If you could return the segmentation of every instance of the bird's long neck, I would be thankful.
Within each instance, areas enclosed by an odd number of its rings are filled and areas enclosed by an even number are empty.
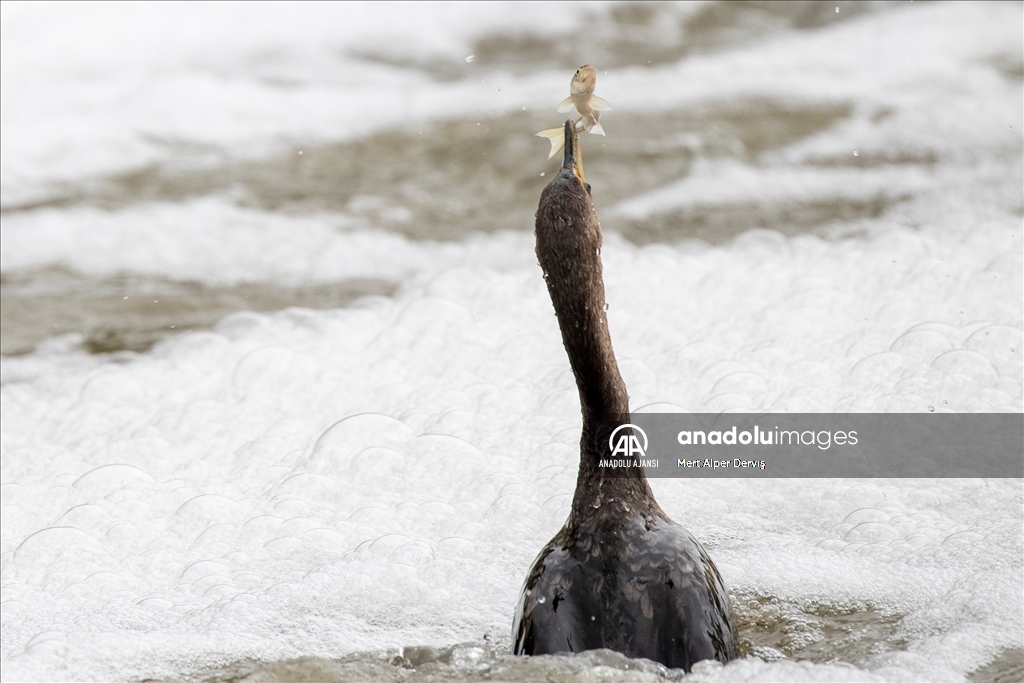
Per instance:
[[[625,478],[619,470],[613,478],[599,466],[599,458],[608,456],[608,439],[614,427],[628,421],[628,395],[613,352],[607,319],[603,272],[600,256],[601,239],[600,226],[589,195],[576,177],[564,177],[561,182],[552,182],[542,196],[537,216],[537,252],[559,324],[563,342],[578,387],[583,419],[580,470],[570,523],[581,514],[589,515],[605,501],[618,500],[637,506],[657,507],[641,469],[629,470]]]
[[[614,355],[607,321],[606,304],[599,250],[600,240],[580,239],[580,233],[586,227],[566,225],[564,230],[559,230],[546,250],[549,255],[546,264],[542,261],[551,298],[559,324],[563,342],[579,391],[585,434],[600,422],[613,416],[628,414],[628,395]]]

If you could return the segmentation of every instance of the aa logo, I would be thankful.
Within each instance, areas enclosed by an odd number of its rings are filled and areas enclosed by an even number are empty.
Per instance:
[[[647,436],[643,430],[637,426],[632,424],[623,424],[616,428],[612,433],[609,439],[609,446],[611,453],[611,457],[618,455],[630,457],[645,457],[648,441]],[[626,428],[631,428],[634,433],[619,433]],[[643,441],[642,446],[637,435],[641,436]]]

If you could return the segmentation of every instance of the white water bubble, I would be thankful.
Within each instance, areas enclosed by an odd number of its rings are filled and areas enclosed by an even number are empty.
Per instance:
[[[465,57],[465,62],[468,63],[472,63],[475,59],[475,55],[472,55],[472,54]]]
[[[13,561],[20,566],[35,566],[53,571],[66,565],[74,566],[80,569],[85,567],[87,561],[101,559],[106,553],[104,547],[94,538],[84,531],[68,526],[56,526],[40,530],[27,538],[14,550]]]
[[[99,498],[123,487],[130,482],[155,483],[154,478],[142,469],[126,464],[110,464],[95,468],[84,474],[73,483],[72,487],[81,494],[90,498]]]
[[[415,432],[403,422],[387,415],[376,413],[364,413],[351,416],[339,421],[323,432],[314,445],[310,456],[305,463],[306,468],[313,472],[337,472],[339,467],[347,470],[351,459],[364,450],[370,448],[384,448],[398,452],[403,452],[407,443],[416,437]]]

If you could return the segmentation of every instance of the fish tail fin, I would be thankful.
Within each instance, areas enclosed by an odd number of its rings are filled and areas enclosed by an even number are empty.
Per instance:
[[[535,136],[549,139],[551,147],[548,159],[554,157],[564,146],[564,128],[555,128],[542,131],[535,134]]]
[[[551,147],[548,158],[549,160],[555,156],[561,151],[564,146],[564,138],[550,138]]]
[[[595,135],[606,136],[605,132],[603,128],[599,122],[595,122],[589,129],[588,132]]]

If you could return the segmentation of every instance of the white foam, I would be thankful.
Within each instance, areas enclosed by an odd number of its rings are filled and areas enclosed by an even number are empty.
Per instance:
[[[125,272],[218,284],[245,282],[276,282],[288,284],[311,284],[355,277],[370,277],[396,280],[462,262],[481,262],[500,268],[521,268],[535,260],[527,252],[509,247],[529,243],[530,234],[520,233],[471,238],[463,244],[412,241],[400,235],[364,228],[351,216],[332,214],[301,216],[271,213],[237,207],[224,198],[212,197],[177,203],[150,203],[115,212],[98,209],[40,210],[15,214],[4,219],[4,240],[0,249],[0,266],[4,271],[59,265],[87,274],[102,276]]]
[[[229,4],[208,7],[91,5],[80,7],[4,5],[2,17],[4,99],[2,129],[5,144],[0,169],[4,202],[22,201],[47,190],[47,184],[133,168],[181,156],[260,154],[280,144],[300,140],[343,139],[413,120],[510,110],[533,104],[525,89],[510,90],[501,74],[439,84],[411,65],[436,59],[472,70],[465,58],[474,38],[496,31],[558,32],[575,24],[588,5],[554,4],[540,13],[524,12],[514,3],[460,6],[341,4],[310,3],[301,5],[240,7]],[[407,68],[376,64],[357,57],[364,53],[410,62]]]
[[[562,98],[566,75],[556,70],[520,76],[499,72],[453,82],[435,82],[423,71],[368,62],[357,55],[369,53],[411,64],[441,60],[472,68],[464,59],[473,39],[497,30],[553,34],[581,24],[589,9],[583,4],[548,5],[542,13],[522,12],[513,4],[435,9],[412,3],[398,11],[369,5],[237,8],[230,5],[206,8],[197,16],[187,7],[92,6],[74,9],[3,6],[4,151],[0,164],[4,202],[23,201],[49,191],[50,185],[175,159],[257,154],[293,142],[344,139],[407,122],[544,107]],[[617,109],[673,109],[733,98],[855,103],[862,117],[893,117],[880,125],[854,120],[841,144],[789,152],[796,155],[946,148],[951,140],[959,141],[960,151],[1017,143],[1021,115],[1020,86],[999,76],[992,62],[1015,60],[1021,52],[1020,7],[998,3],[976,8],[948,5],[876,13],[814,31],[787,33],[749,48],[697,56],[660,68],[611,70],[602,74],[601,90]]]
[[[508,270],[462,265],[414,278],[396,298],[349,310],[231,315],[215,331],[183,335],[123,364],[61,352],[3,359],[4,451],[4,523],[5,663],[9,675],[97,677],[168,674],[183,667],[247,656],[323,655],[414,643],[442,645],[489,635],[504,643],[519,583],[533,555],[565,518],[575,475],[579,417],[575,389],[537,267]],[[1021,409],[1020,310],[984,273],[992,255],[1021,246],[998,228],[981,228],[967,244],[946,245],[924,233],[900,229],[872,239],[840,242],[750,234],[728,248],[633,247],[612,236],[605,249],[612,330],[634,405],[661,399],[694,411],[733,409],[844,410]],[[863,666],[883,677],[961,675],[1013,641],[1021,559],[1014,517],[1022,499],[1019,484],[1010,482],[666,482],[654,482],[664,507],[708,542],[736,595],[770,595],[799,604],[862,605],[903,618],[908,653],[880,655]],[[850,516],[863,507],[882,514],[878,539],[852,538]],[[942,267],[958,275],[955,284],[943,285]],[[125,637],[124,628],[144,628],[151,635]]]
[[[698,160],[685,178],[646,194],[624,200],[610,209],[612,215],[638,220],[669,211],[737,205],[780,205],[807,202],[894,200],[912,195],[929,187],[931,177],[918,167],[904,168],[883,167],[878,169],[791,167],[756,168],[733,160],[713,161]]]

